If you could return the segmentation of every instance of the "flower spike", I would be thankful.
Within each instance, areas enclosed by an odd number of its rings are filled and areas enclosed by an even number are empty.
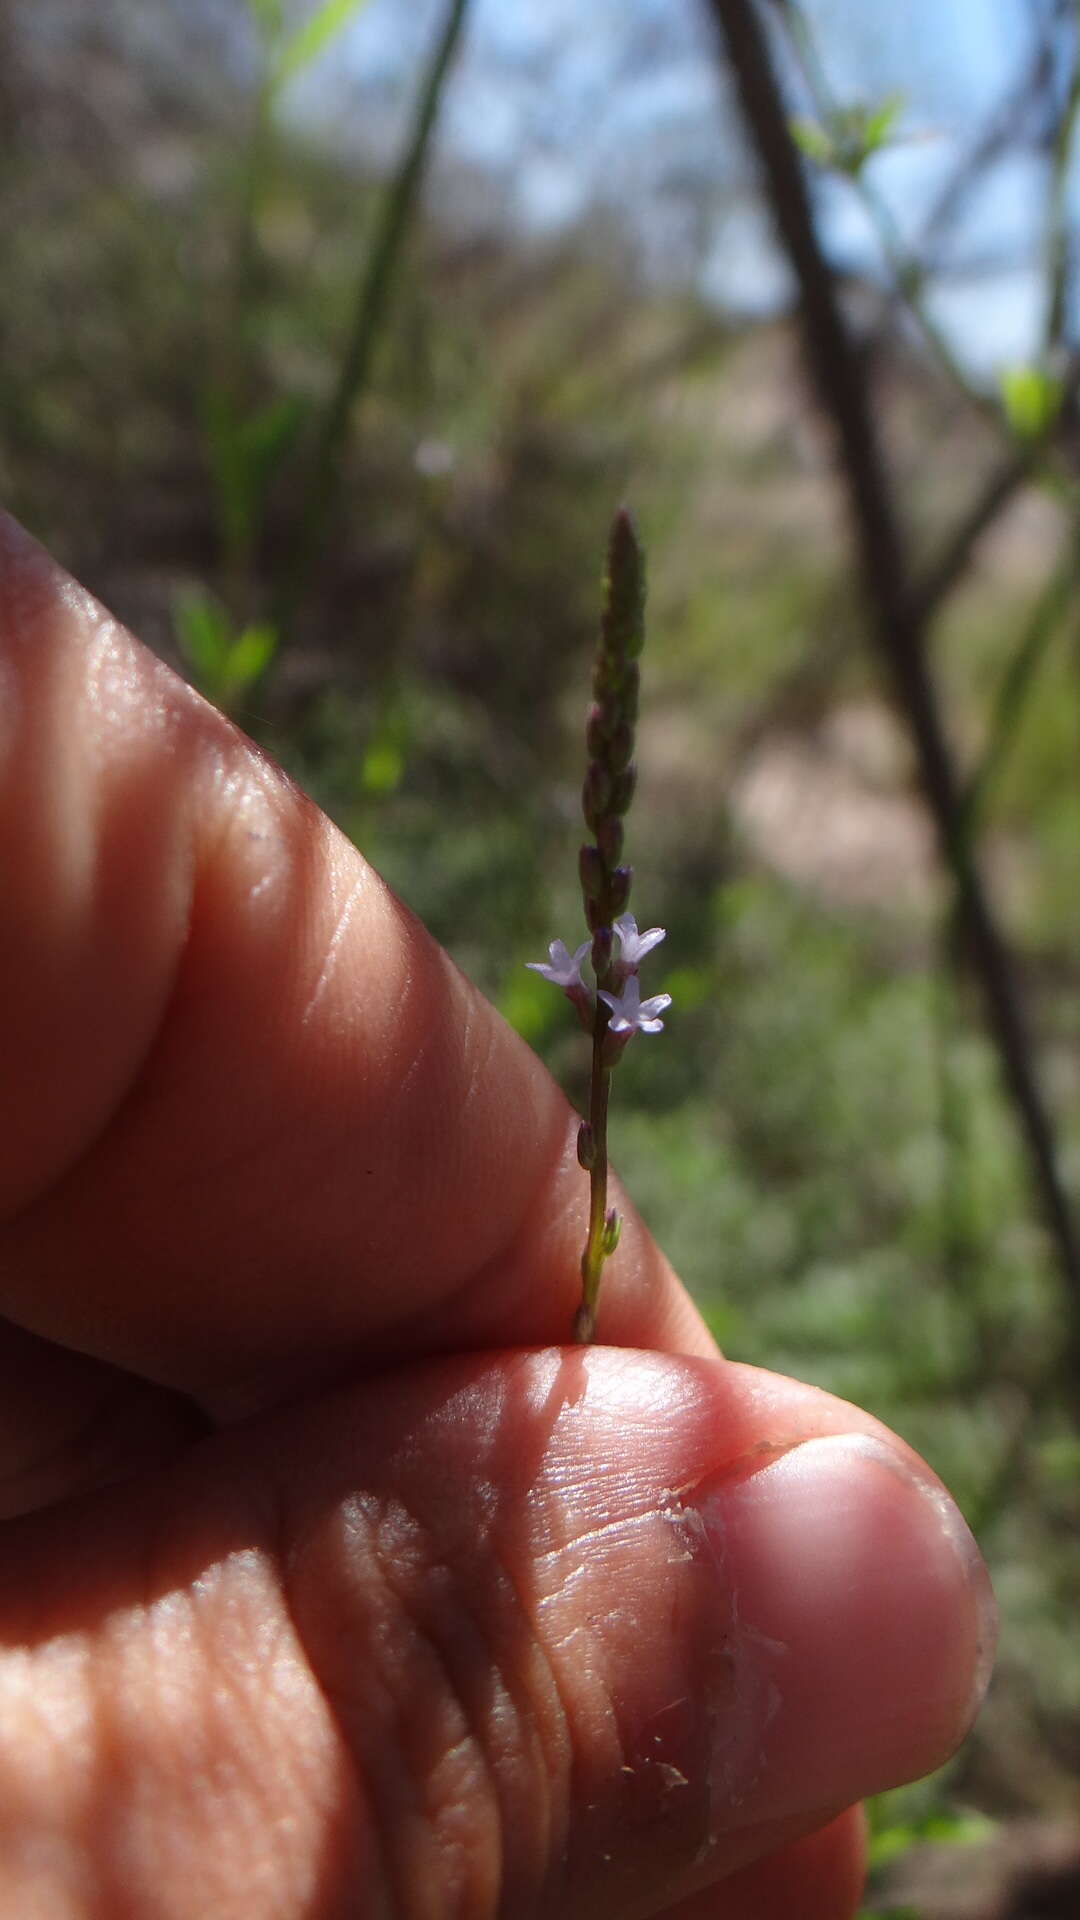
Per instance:
[[[572,955],[560,939],[550,943],[548,963],[526,962],[529,968],[564,990],[593,1039],[588,1116],[577,1129],[577,1158],[589,1178],[588,1232],[581,1258],[582,1299],[573,1323],[573,1339],[586,1344],[594,1338],[602,1267],[618,1246],[621,1223],[617,1210],[607,1206],[608,1159],[607,1124],[611,1073],[634,1033],[660,1033],[671,996],[663,992],[642,1001],[637,971],[642,960],[665,939],[665,929],[656,926],[640,932],[628,905],[634,870],[622,862],[623,820],[630,807],[635,785],[634,735],[639,693],[639,658],[644,640],[644,561],[633,524],[626,510],[619,510],[611,529],[600,636],[592,677],[592,702],[586,719],[586,770],[581,803],[590,841],[580,850],[579,871],[588,938]],[[588,953],[595,978],[596,992],[582,979],[581,968]]]

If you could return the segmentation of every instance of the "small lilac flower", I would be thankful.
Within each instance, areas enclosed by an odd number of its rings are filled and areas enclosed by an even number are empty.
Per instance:
[[[568,992],[576,988],[587,990],[581,976],[581,965],[591,946],[591,940],[585,940],[571,956],[563,940],[555,940],[549,944],[549,963],[524,963],[529,969],[535,971],[546,980]]]
[[[608,1032],[614,1035],[628,1037],[635,1031],[650,1033],[662,1031],[664,1023],[658,1016],[671,1005],[671,994],[661,993],[642,1001],[640,997],[640,984],[636,975],[630,975],[618,996],[602,990],[599,996],[611,1010]]]
[[[614,928],[619,937],[620,945],[620,967],[628,973],[636,972],[641,960],[667,937],[664,929],[656,926],[639,935],[635,916],[629,912],[618,917],[614,922]]]

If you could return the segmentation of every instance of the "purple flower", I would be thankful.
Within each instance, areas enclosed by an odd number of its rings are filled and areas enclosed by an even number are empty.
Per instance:
[[[662,1031],[664,1023],[658,1016],[670,1006],[672,997],[664,992],[642,1001],[640,997],[640,984],[636,975],[630,975],[618,996],[602,990],[599,996],[612,1010],[608,1030],[611,1034],[629,1037],[635,1031],[650,1033]]]
[[[549,963],[524,963],[529,969],[537,972],[546,980],[569,992],[575,989],[587,990],[581,976],[581,965],[591,946],[591,941],[587,940],[571,955],[563,941],[556,940],[549,944]]]
[[[664,928],[654,927],[641,934],[638,933],[636,918],[633,914],[627,913],[618,917],[613,924],[620,941],[620,967],[628,972],[635,972],[643,958],[664,940],[666,934]]]

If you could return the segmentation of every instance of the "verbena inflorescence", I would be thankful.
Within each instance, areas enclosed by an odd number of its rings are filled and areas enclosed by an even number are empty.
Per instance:
[[[587,766],[583,790],[583,812],[592,840],[581,848],[579,870],[589,936],[572,954],[561,940],[551,942],[548,962],[526,964],[564,992],[592,1037],[592,1065],[588,1119],[578,1128],[578,1159],[591,1178],[587,1240],[581,1257],[582,1299],[574,1320],[573,1338],[586,1343],[594,1337],[602,1266],[618,1244],[620,1221],[616,1209],[607,1209],[607,1120],[611,1073],[629,1040],[638,1032],[659,1033],[671,996],[664,993],[640,999],[639,964],[666,937],[662,927],[639,933],[635,916],[627,911],[633,868],[622,863],[623,821],[632,801],[635,782],[634,741],[639,692],[639,658],[644,642],[644,561],[630,515],[620,509],[610,534],[603,610],[586,731]],[[591,986],[581,973],[588,956],[595,984]]]

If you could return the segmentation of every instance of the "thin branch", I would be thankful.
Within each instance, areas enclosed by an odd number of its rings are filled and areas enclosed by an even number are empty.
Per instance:
[[[1080,389],[1080,360],[1074,359],[1064,378],[1059,405],[1040,432],[1017,444],[985,482],[962,517],[910,591],[912,617],[917,626],[924,629],[965,574],[975,548],[1026,483],[1045,469],[1045,457],[1061,446],[1073,424],[1077,394]]]
[[[990,476],[971,503],[968,510],[909,592],[910,616],[918,629],[925,629],[939,608],[966,573],[976,546],[1030,478],[1040,449],[1035,442],[1013,450]]]
[[[820,404],[833,429],[840,476],[846,494],[869,623],[915,745],[923,785],[943,857],[952,876],[967,949],[981,989],[990,1030],[1027,1153],[1031,1175],[1065,1283],[1070,1331],[1070,1358],[1080,1379],[1080,1245],[1058,1168],[1055,1140],[1036,1076],[1010,958],[964,832],[963,799],[925,659],[925,633],[910,591],[907,557],[885,462],[877,438],[863,362],[845,321],[832,274],[819,244],[800,162],[792,140],[763,25],[753,0],[708,0],[738,85],[743,112],[763,172],[773,217],[800,291],[800,317],[806,354]]]
[[[873,231],[889,282],[890,306],[902,308],[913,321],[945,377],[977,412],[997,418],[992,402],[970,382],[923,298],[925,274],[918,258],[905,243],[890,205],[868,178],[865,163],[839,173],[862,206]],[[840,104],[831,86],[802,11],[787,0],[772,0],[773,11],[782,22],[785,38],[800,69],[815,110],[827,132],[840,117]]]
[[[337,377],[318,431],[305,503],[300,541],[283,597],[283,623],[286,627],[319,553],[340,494],[342,461],[356,404],[369,385],[375,352],[383,333],[401,252],[414,214],[445,83],[462,34],[469,0],[449,0],[420,92],[406,148],[397,169],[382,196],[374,236],[366,252],[354,299],[352,324]]]
[[[1080,102],[1080,33],[1074,21],[1072,55],[1067,94],[1054,134],[1051,156],[1049,189],[1044,247],[1049,292],[1043,346],[1043,361],[1051,361],[1066,341],[1071,273],[1073,264],[1069,214],[1068,187]]]

